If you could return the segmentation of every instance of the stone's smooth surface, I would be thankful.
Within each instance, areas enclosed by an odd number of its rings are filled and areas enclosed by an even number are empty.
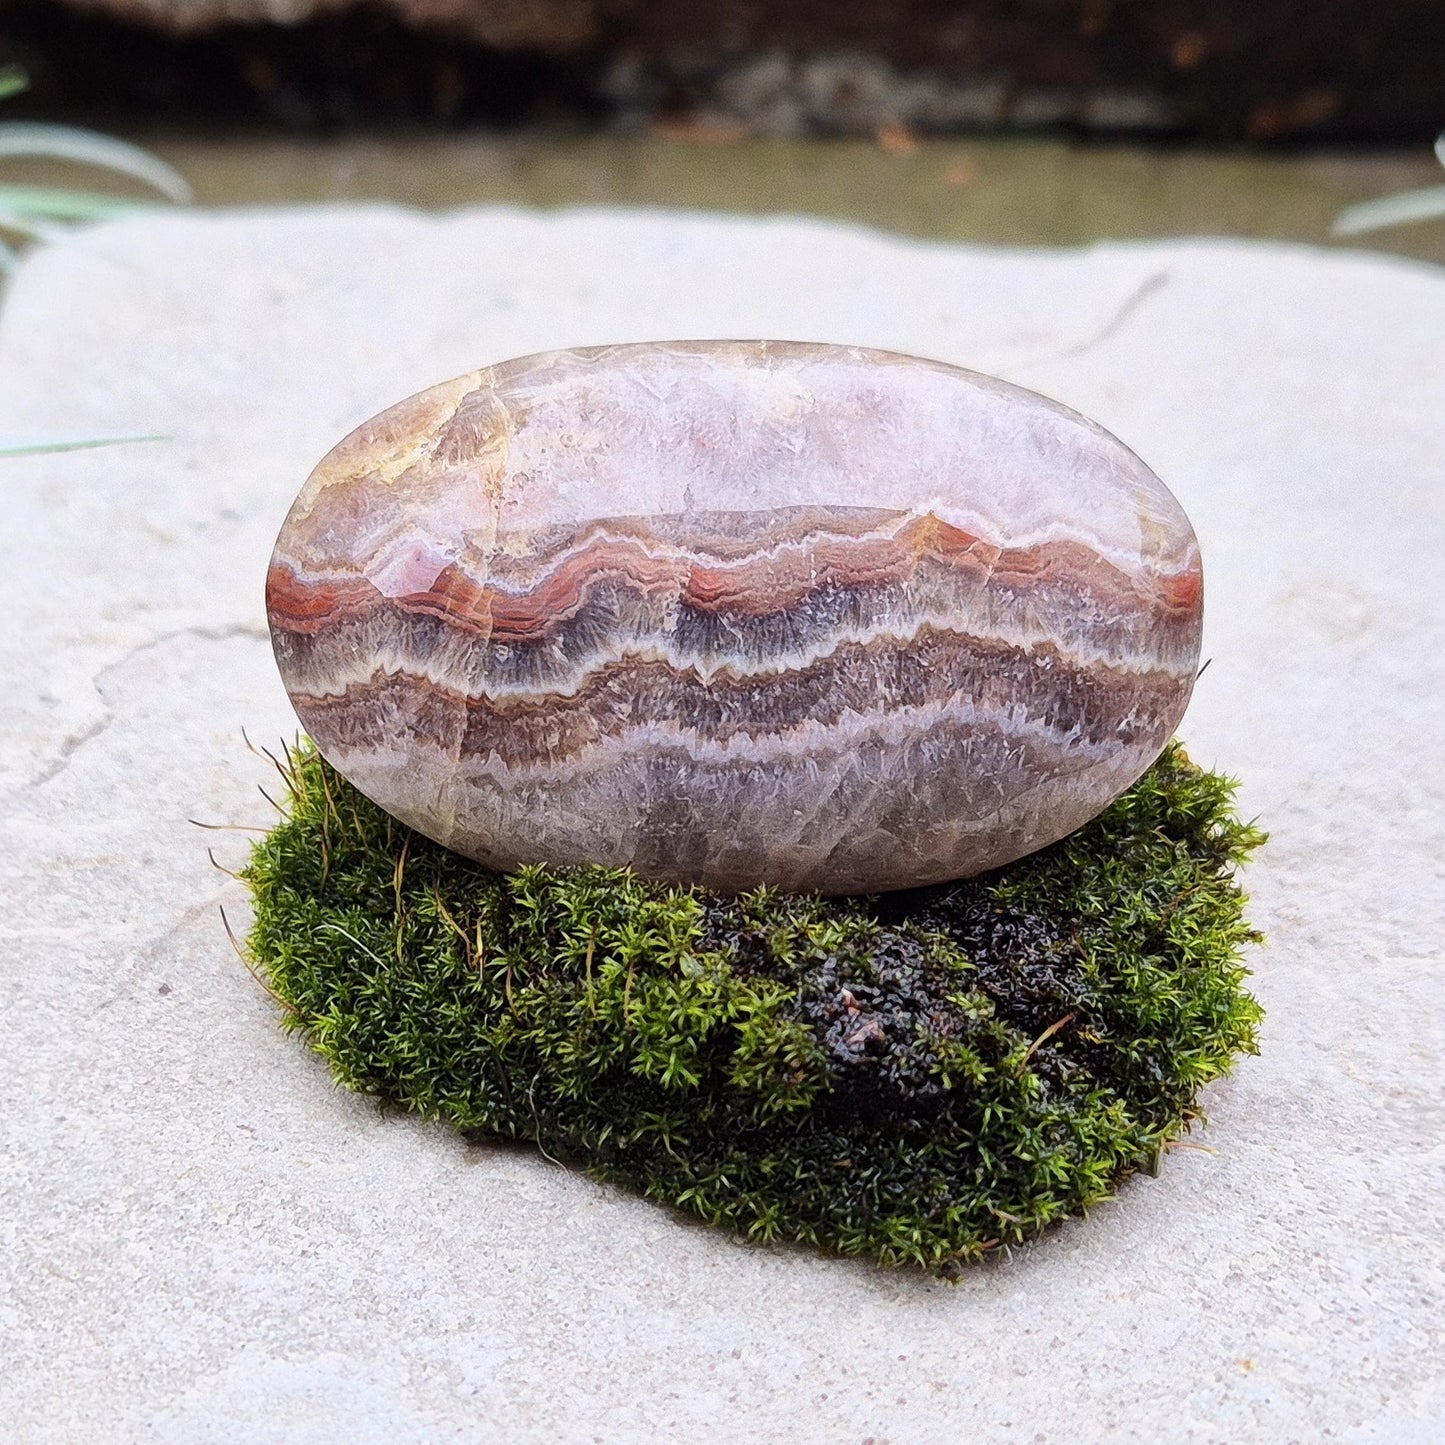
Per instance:
[[[1445,777],[1434,749],[1445,660],[1445,591],[1431,584],[1445,552],[1445,409],[1439,405],[1445,278],[1437,269],[1292,247],[1192,242],[1053,252],[920,246],[833,225],[641,214],[305,212],[140,217],[34,253],[8,287],[0,320],[0,436],[160,430],[172,443],[8,460],[0,468],[0,962],[7,1002],[0,1089],[0,1435],[17,1443],[261,1444],[734,1440],[738,1445],[1069,1441],[1085,1445],[1437,1444],[1445,1414],[1445,1202],[1439,1134],[1445,1067]],[[275,771],[241,744],[294,735],[297,719],[276,674],[257,585],[298,480],[335,439],[390,399],[474,364],[478,336],[503,357],[577,338],[698,334],[846,337],[963,360],[1071,401],[1154,458],[1209,543],[1208,657],[1186,724],[1192,755],[1242,777],[1241,806],[1272,834],[1246,875],[1251,917],[1267,936],[1251,986],[1267,1009],[1261,1055],[1205,1094],[1213,1154],[1185,1148],[1089,1219],[949,1287],[786,1249],[740,1246],[524,1151],[476,1147],[337,1090],[237,961],[216,914],[246,930],[246,890],[210,866],[241,867],[253,836],[188,824],[268,825]]]
[[[312,474],[284,525],[270,569],[266,600],[280,670],[306,730],[344,774],[408,825],[492,867],[593,862],[733,891],[762,884],[831,893],[871,892],[970,876],[1051,843],[1091,818],[1152,763],[1182,716],[1198,665],[1202,587],[1195,535],[1177,502],[1135,455],[1097,426],[1034,393],[955,367],[882,352],[792,342],[652,343],[543,354],[466,375],[394,406],[340,443]]]

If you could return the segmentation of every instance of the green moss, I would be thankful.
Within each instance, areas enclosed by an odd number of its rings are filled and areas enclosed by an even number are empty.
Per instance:
[[[975,881],[871,899],[825,900],[757,892],[737,899],[650,884],[622,871],[529,869],[499,877],[406,830],[361,796],[305,745],[288,757],[289,815],[258,844],[245,874],[255,901],[248,953],[299,1029],[345,1085],[468,1131],[534,1141],[548,1152],[759,1240],[785,1239],[944,1271],[1102,1200],[1127,1171],[1151,1166],[1196,1116],[1198,1090],[1254,1046],[1260,1008],[1243,988],[1242,947],[1257,937],[1245,923],[1234,868],[1263,837],[1232,814],[1230,782],[1193,766],[1177,745],[1100,817],[1059,844]]]

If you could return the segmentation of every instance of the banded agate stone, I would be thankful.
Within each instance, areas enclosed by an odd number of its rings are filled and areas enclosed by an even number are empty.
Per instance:
[[[396,405],[345,438],[312,473],[284,524],[270,568],[266,600],[279,669],[304,726],[324,755],[366,794],[411,827],[492,868],[598,863],[733,892],[759,884],[834,894],[891,890],[976,874],[1061,838],[1097,813],[1147,769],[1172,734],[1190,696],[1200,645],[1202,582],[1196,538],[1179,504],[1139,458],[1098,426],[1037,394],[945,364],[863,349],[774,342],[693,342],[604,347],[527,357],[466,375]]]

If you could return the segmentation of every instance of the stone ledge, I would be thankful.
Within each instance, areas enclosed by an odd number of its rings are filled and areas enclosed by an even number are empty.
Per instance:
[[[0,319],[0,432],[163,430],[171,443],[5,462],[0,556],[0,928],[7,959],[6,1253],[0,1412],[19,1439],[430,1439],[491,1429],[511,1440],[737,1438],[1272,1440],[1335,1433],[1367,1441],[1428,1440],[1441,1419],[1438,1158],[1442,906],[1438,882],[1445,800],[1429,746],[1441,689],[1439,337],[1445,333],[1445,283],[1434,269],[1346,254],[1206,241],[1037,253],[924,246],[819,223],[650,214],[477,212],[441,219],[370,210],[173,216],[96,229],[26,265]],[[209,864],[240,865],[248,837],[188,824],[265,825],[268,765],[243,747],[295,729],[262,630],[261,583],[275,531],[301,477],[339,434],[396,397],[481,362],[561,345],[684,334],[816,337],[916,351],[1003,374],[1098,417],[1160,471],[1194,517],[1206,558],[1206,671],[1182,731],[1198,761],[1242,776],[1242,806],[1272,833],[1246,880],[1269,947],[1252,960],[1267,1016],[1260,1057],[1205,1095],[1216,1154],[1185,1150],[1113,1205],[951,1288],[791,1251],[740,1247],[525,1154],[469,1147],[335,1091],[231,953],[216,908],[245,928],[244,892]]]

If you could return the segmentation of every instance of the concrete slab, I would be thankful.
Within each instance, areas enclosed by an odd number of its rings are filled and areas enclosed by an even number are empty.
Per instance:
[[[1445,1431],[1442,1073],[1445,797],[1431,739],[1445,694],[1441,556],[1445,554],[1445,276],[1419,265],[1240,243],[1151,244],[1062,253],[962,251],[822,225],[635,213],[470,213],[444,219],[370,210],[177,216],[112,225],[35,256],[10,292],[0,324],[0,434],[162,430],[171,442],[0,463],[0,918],[6,1008],[0,1114],[0,1420],[18,1441],[621,1441],[727,1437],[742,1441],[1434,1441]],[[1094,1215],[951,1285],[788,1250],[745,1246],[520,1151],[476,1147],[335,1090],[231,953],[217,908],[244,926],[244,892],[207,862],[239,863],[247,834],[201,832],[186,820],[264,826],[267,770],[241,743],[294,729],[264,638],[261,576],[281,516],[310,464],[350,426],[412,390],[480,363],[550,347],[659,336],[815,337],[922,352],[1004,375],[1093,414],[1142,453],[1190,508],[1206,551],[1209,667],[1183,729],[1197,757],[1243,776],[1243,802],[1274,834],[1249,877],[1269,946],[1256,957],[1265,1051],[1208,1094],[1211,1153],[1184,1149]]]

